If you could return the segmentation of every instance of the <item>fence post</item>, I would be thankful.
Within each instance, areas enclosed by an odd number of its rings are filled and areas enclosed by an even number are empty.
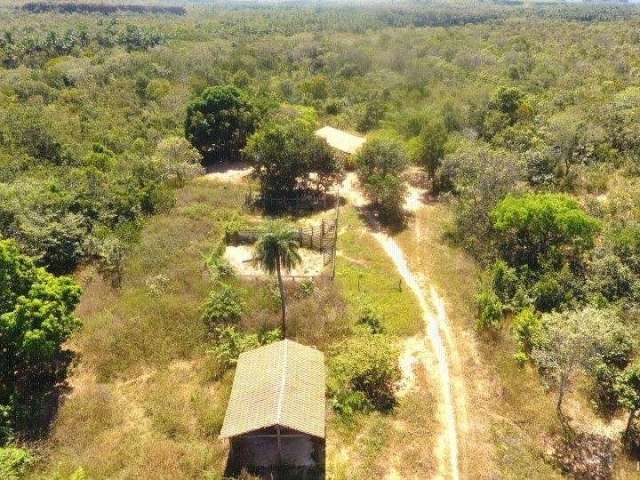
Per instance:
[[[338,232],[339,216],[340,208],[339,210],[340,202],[340,190],[339,187],[337,192],[336,211],[336,216],[334,225],[334,229],[333,254],[333,264],[331,280],[334,281],[336,274],[336,266],[337,248]]]

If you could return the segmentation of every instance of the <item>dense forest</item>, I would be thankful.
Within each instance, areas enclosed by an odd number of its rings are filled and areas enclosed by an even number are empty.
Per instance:
[[[238,353],[286,334],[319,347],[329,356],[330,433],[338,446],[328,452],[327,478],[366,478],[369,471],[386,477],[382,464],[396,442],[407,442],[411,456],[400,463],[421,465],[414,457],[435,443],[423,430],[411,430],[424,444],[388,433],[395,422],[429,424],[419,407],[434,395],[430,385],[400,402],[397,344],[420,329],[416,304],[381,253],[359,234],[373,217],[406,248],[423,248],[406,237],[423,218],[402,208],[409,188],[425,188],[430,218],[431,262],[450,261],[440,287],[457,291],[447,301],[457,336],[474,338],[473,360],[485,376],[487,391],[478,393],[480,411],[489,412],[477,434],[485,456],[463,441],[460,478],[633,478],[640,449],[640,6],[620,3],[409,2],[363,5],[306,3],[191,5],[51,2],[0,2],[0,447],[0,477],[9,479],[222,478],[224,447],[216,440]],[[273,216],[295,221],[301,202],[325,200],[345,171],[355,172],[374,213],[345,208],[336,283],[325,278],[301,285],[250,281],[234,275],[220,253],[226,238]],[[364,147],[352,158],[339,158],[312,131],[326,124],[367,137]],[[249,182],[232,187],[196,178],[229,162],[243,161],[254,169]],[[279,238],[291,264],[299,263],[291,237],[281,220],[265,222],[261,268],[273,274],[266,238]],[[408,478],[422,478],[433,466],[399,471]]]

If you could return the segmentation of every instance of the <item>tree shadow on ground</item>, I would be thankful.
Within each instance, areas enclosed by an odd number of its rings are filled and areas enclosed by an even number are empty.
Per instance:
[[[67,380],[70,367],[77,359],[76,354],[69,350],[64,350],[57,357],[48,371],[36,372],[29,376],[29,380],[18,384],[16,389],[18,392],[20,405],[15,412],[14,421],[15,431],[18,438],[31,441],[40,440],[49,435],[52,425],[65,398],[72,390]]]
[[[399,234],[407,228],[411,219],[414,217],[414,213],[403,210],[399,215],[387,216],[381,213],[379,209],[372,205],[367,205],[360,207],[354,207],[358,213],[359,218],[364,222],[369,229],[374,232],[380,232],[384,231],[392,235]]]
[[[284,216],[290,217],[297,219],[335,210],[337,201],[340,201],[340,206],[344,206],[346,202],[343,198],[338,198],[334,193],[301,195],[283,198],[270,198],[268,199],[257,196],[248,198],[247,204],[249,208],[259,212],[264,215],[273,217]]]

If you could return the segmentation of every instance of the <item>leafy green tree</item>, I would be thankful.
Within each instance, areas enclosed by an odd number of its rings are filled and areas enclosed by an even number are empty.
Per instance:
[[[406,188],[400,176],[408,165],[408,157],[403,143],[394,136],[386,135],[377,135],[367,141],[356,154],[355,160],[357,165],[358,175],[367,195],[382,215],[383,219],[395,221],[402,216],[402,210]]]
[[[495,251],[493,241],[495,237],[491,212],[507,194],[519,191],[524,177],[524,167],[518,156],[503,150],[493,150],[485,146],[463,142],[455,152],[446,155],[433,186],[436,191],[452,191],[454,206],[454,239],[468,250],[471,254],[480,259],[491,258]]]
[[[437,168],[439,167],[445,153],[445,146],[448,136],[448,132],[443,122],[431,120],[424,125],[414,145],[413,157],[413,161],[425,169],[430,179],[434,179]]]
[[[252,133],[255,128],[257,119],[256,110],[246,94],[233,85],[224,85],[206,88],[201,94],[188,105],[185,123],[185,136],[200,152],[207,161],[231,160],[239,158],[240,151],[245,145],[247,137]]]
[[[0,370],[0,406],[8,415],[9,426],[17,431],[36,430],[41,427],[41,423],[47,416],[47,409],[56,388],[65,378],[69,355],[63,348],[64,343],[79,324],[72,312],[80,300],[80,289],[69,277],[56,277],[42,269],[35,266],[32,260],[22,255],[13,241],[0,240],[0,290],[2,294],[0,313],[0,364],[6,366]],[[8,439],[0,438],[1,443]]]
[[[312,191],[325,191],[334,182],[341,166],[330,150],[325,140],[314,135],[310,123],[303,118],[295,118],[290,120],[270,122],[253,134],[250,138],[244,152],[254,167],[254,175],[259,181],[263,200],[277,209],[282,207],[277,203],[287,200],[293,200],[302,193]]]
[[[499,251],[504,259],[513,266],[528,266],[537,271],[545,265],[559,265],[566,261],[577,262],[583,252],[593,247],[595,235],[600,230],[600,222],[583,211],[577,201],[566,195],[545,193],[530,193],[521,195],[509,195],[499,203],[492,213],[493,225],[497,234]]]
[[[56,274],[66,274],[72,272],[84,257],[86,253],[86,240],[88,236],[86,218],[80,214],[70,213],[59,216],[54,213],[41,215],[36,212],[25,211],[19,215],[20,230],[17,236],[29,254],[37,258],[40,263]]]
[[[303,261],[302,260],[298,251],[299,245],[296,232],[283,223],[279,222],[271,222],[254,246],[254,263],[270,274],[276,274],[278,283],[281,305],[281,326],[283,338],[286,338],[286,298],[282,274],[282,270],[290,271]]]
[[[161,172],[161,177],[166,180],[173,180],[180,187],[184,186],[185,182],[196,177],[204,172],[204,170],[201,165],[202,156],[189,142],[182,138],[178,137],[167,137],[158,144],[153,160],[158,166]]]
[[[568,426],[568,421],[563,410],[563,402],[575,379],[581,373],[585,373],[595,365],[600,357],[601,353],[617,334],[619,330],[619,321],[611,311],[588,307],[581,310],[551,313],[543,315],[541,332],[533,339],[535,343],[532,349],[531,356],[540,368],[542,373],[557,390],[558,394],[556,405],[557,414],[563,425]]]

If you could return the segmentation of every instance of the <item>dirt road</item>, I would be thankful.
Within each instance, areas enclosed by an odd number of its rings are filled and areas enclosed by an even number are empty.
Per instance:
[[[464,406],[465,402],[464,398],[453,398],[457,395],[463,396],[463,386],[459,379],[454,383],[450,369],[449,347],[453,342],[453,335],[448,322],[444,301],[433,286],[429,286],[412,271],[402,250],[393,238],[382,231],[373,231],[372,235],[388,255],[406,284],[415,295],[423,314],[424,328],[424,336],[410,338],[405,344],[407,348],[401,359],[401,366],[406,377],[403,388],[410,388],[413,366],[416,360],[423,362],[425,369],[438,384],[440,401],[437,410],[441,430],[436,452],[438,467],[433,480],[459,480],[460,476],[458,441],[458,423],[457,406]],[[354,207],[363,207],[367,202],[359,187],[354,174],[349,174],[341,186],[341,193]],[[408,194],[406,209],[414,211],[420,208],[420,192],[413,189]],[[429,351],[430,355],[424,355],[423,348]]]

